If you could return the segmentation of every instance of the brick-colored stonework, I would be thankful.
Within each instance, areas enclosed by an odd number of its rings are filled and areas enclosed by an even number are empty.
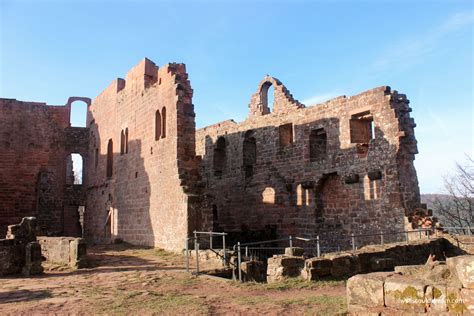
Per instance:
[[[171,63],[159,68],[151,60],[145,59],[127,73],[125,79],[117,79],[88,105],[87,128],[71,128],[69,122],[71,98],[65,106],[55,106],[1,99],[0,114],[0,144],[5,149],[0,152],[0,229],[26,215],[36,215],[43,232],[74,235],[78,216],[77,205],[84,205],[85,236],[89,241],[104,242],[121,239],[131,243],[158,246],[172,251],[184,248],[185,236],[195,229],[225,231],[230,233],[229,240],[260,239],[291,234],[306,237],[323,236],[326,240],[342,234],[402,230],[409,217],[420,205],[418,184],[413,162],[417,150],[407,97],[387,87],[376,88],[352,97],[343,96],[312,107],[307,107],[293,98],[288,89],[276,79],[268,76],[263,79],[250,101],[248,118],[240,124],[230,120],[196,130],[191,86],[184,64]],[[69,153],[80,153],[85,160],[84,184],[79,186],[68,185],[66,173]],[[274,105],[268,106],[268,89],[274,87]]]
[[[260,84],[249,105],[251,115],[243,122],[227,121],[198,130],[196,134],[197,154],[203,156],[202,175],[206,185],[208,199],[214,210],[214,228],[228,232],[245,230],[268,232],[276,231],[277,235],[294,235],[306,237],[315,237],[319,234],[324,239],[357,233],[366,233],[383,231],[399,231],[404,229],[404,217],[420,206],[418,183],[413,163],[417,148],[413,129],[415,125],[409,114],[411,110],[406,96],[386,87],[376,88],[352,97],[343,96],[308,108],[292,98],[287,89],[277,80],[267,76]],[[274,86],[274,99],[273,112],[269,112],[265,94],[270,84]]]
[[[85,205],[85,196],[83,192],[83,186],[75,186],[66,180],[67,167],[72,168],[67,157],[72,153],[79,153],[87,160],[88,133],[87,128],[71,127],[70,122],[71,103],[76,100],[80,100],[90,103],[90,99],[71,97],[65,106],[50,106],[43,103],[17,101],[13,99],[0,99],[0,235],[5,234],[7,225],[21,221],[24,216],[35,216],[38,221],[38,227],[41,234],[54,235],[64,234],[73,236],[79,234],[77,227],[72,225],[71,217],[78,220],[77,205]]]

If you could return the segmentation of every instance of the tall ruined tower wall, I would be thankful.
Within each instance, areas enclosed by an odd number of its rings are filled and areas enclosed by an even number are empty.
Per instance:
[[[86,214],[86,234],[89,239],[100,241],[119,238],[130,243],[162,247],[166,249],[183,249],[185,238],[190,228],[188,224],[189,208],[193,205],[188,199],[197,175],[197,162],[195,158],[194,139],[195,128],[192,100],[192,90],[183,64],[168,64],[160,69],[148,59],[144,59],[128,73],[125,80],[117,79],[93,101],[89,111],[88,123],[91,133],[91,144],[89,154],[93,159],[88,168],[88,200]]]

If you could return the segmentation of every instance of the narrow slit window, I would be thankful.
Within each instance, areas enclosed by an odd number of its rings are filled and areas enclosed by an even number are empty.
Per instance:
[[[167,133],[166,132],[167,123],[166,120],[166,107],[163,107],[162,110],[162,114],[161,112],[162,118],[162,133],[161,137],[164,138],[165,138]]]
[[[107,149],[107,157],[106,174],[107,178],[111,178],[113,173],[113,143],[112,139],[109,139]]]
[[[161,136],[162,129],[161,124],[162,124],[162,120],[161,115],[159,110],[157,110],[155,114],[155,140],[159,140]]]

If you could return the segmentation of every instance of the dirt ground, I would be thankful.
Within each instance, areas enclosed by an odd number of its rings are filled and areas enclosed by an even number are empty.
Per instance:
[[[66,314],[87,315],[104,314],[108,315],[195,314],[307,314],[330,315],[346,313],[345,290],[344,281],[330,281],[308,282],[295,280],[272,284],[240,283],[230,280],[207,276],[196,277],[185,272],[184,257],[156,249],[139,248],[124,245],[91,248],[88,255],[91,267],[75,271],[47,265],[44,275],[30,278],[16,277],[0,278],[0,315],[41,315],[48,314],[61,315]]]

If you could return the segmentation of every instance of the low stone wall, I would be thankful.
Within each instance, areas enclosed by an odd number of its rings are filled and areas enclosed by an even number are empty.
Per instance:
[[[463,250],[455,247],[447,240],[443,238],[433,238],[393,244],[367,246],[353,252],[347,252],[326,254],[321,257],[311,258],[305,260],[299,248],[292,249],[288,248],[285,255],[274,256],[268,259],[267,278],[268,283],[292,277],[301,277],[307,280],[316,280],[327,277],[340,278],[345,278],[356,274],[383,271],[393,271],[394,267],[400,265],[410,265],[423,264],[430,255],[435,255],[436,258],[441,260],[445,259],[445,255],[450,256],[462,254]],[[297,254],[300,256],[292,256],[292,254]]]
[[[23,218],[20,224],[12,225],[8,226],[8,231],[6,239],[0,239],[0,276],[5,275],[21,273],[26,276],[42,273],[43,269],[41,263],[41,248],[39,244],[36,240],[35,231],[36,233],[36,218],[32,217],[26,217],[28,218]]]
[[[349,312],[354,315],[365,315],[370,313],[385,314],[428,313],[470,314],[474,313],[474,255],[469,255],[447,258],[446,262],[436,262],[424,265],[396,266],[394,272],[380,272],[356,275],[350,278],[347,283],[347,299]]]
[[[328,254],[318,258],[311,258],[306,260],[304,270],[301,275],[306,279],[311,280],[316,280],[321,277],[328,276],[337,277],[348,277],[356,274],[383,271],[389,271],[398,265],[410,265],[423,264],[430,255],[435,255],[437,259],[444,259],[446,255],[457,255],[461,253],[444,238],[436,238],[434,239],[428,239],[412,241],[409,243],[398,243],[383,245],[375,245],[367,246],[353,252],[348,252]]]
[[[42,253],[48,262],[55,264],[67,266],[74,268],[82,268],[86,266],[86,262],[87,246],[85,240],[81,238],[69,237],[51,237],[39,236],[38,238]]]

